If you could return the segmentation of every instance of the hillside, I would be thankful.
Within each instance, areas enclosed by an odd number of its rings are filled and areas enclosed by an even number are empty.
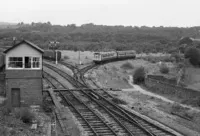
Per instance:
[[[12,23],[4,22],[0,22],[0,29],[11,28],[17,28],[17,23]]]
[[[200,37],[199,31],[200,27],[183,28],[173,27],[148,27],[144,26],[140,27],[124,26],[115,26],[95,25],[91,23],[78,26],[74,24],[68,25],[67,26],[53,25],[49,22],[45,23],[40,23],[24,24],[23,22],[17,24],[14,28],[5,28],[0,31],[0,46],[8,46],[12,44],[12,38],[16,36],[17,40],[26,39],[32,41],[37,44],[43,48],[48,48],[49,41],[59,41],[59,49],[78,50],[94,50],[92,51],[113,49],[118,50],[124,50],[133,49],[139,52],[166,52],[177,48],[179,39],[186,36],[196,38]]]

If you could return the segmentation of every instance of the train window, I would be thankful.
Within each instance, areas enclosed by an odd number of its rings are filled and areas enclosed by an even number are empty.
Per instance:
[[[23,58],[21,57],[9,57],[8,68],[23,68]]]
[[[94,58],[98,58],[98,54],[96,54],[95,53]]]
[[[33,68],[39,68],[40,66],[40,58],[38,57],[33,57],[32,69]]]

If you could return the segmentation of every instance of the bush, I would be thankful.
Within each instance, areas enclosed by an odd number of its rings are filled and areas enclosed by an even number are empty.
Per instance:
[[[0,108],[0,113],[4,116],[8,116],[11,112],[12,111],[8,108],[4,106]]]
[[[192,47],[191,47],[186,50],[184,56],[185,54],[185,58],[188,58],[190,62],[193,66],[199,66],[200,62],[200,53],[199,49]]]
[[[52,102],[50,102],[46,100],[47,101],[43,101],[43,103],[42,107],[45,112],[49,113],[53,111],[53,107],[51,103]]]
[[[137,68],[134,73],[133,78],[134,83],[137,84],[144,83],[145,77],[145,71],[144,67],[139,67],[141,68]]]
[[[16,109],[15,108],[14,113],[15,118],[20,119],[21,115],[21,113],[20,109]]]
[[[123,64],[122,63],[121,68],[126,69],[133,69],[134,68],[132,64],[128,62],[127,62]]]
[[[21,109],[20,113],[21,119],[24,123],[31,123],[35,117],[34,118],[34,114],[27,108],[23,108],[25,109]]]
[[[164,64],[163,63],[160,67],[160,72],[164,74],[170,73],[169,72],[169,68]]]
[[[176,62],[176,63],[181,62],[182,58],[180,54],[176,53],[172,54],[171,58],[174,58]]]
[[[173,62],[173,58],[171,57],[166,57],[162,59],[164,60],[162,61],[167,62]]]

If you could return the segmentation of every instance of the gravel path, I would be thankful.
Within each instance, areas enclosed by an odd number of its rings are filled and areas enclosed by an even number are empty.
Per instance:
[[[129,84],[134,88],[126,89],[121,89],[124,91],[139,91],[144,94],[155,97],[162,100],[166,102],[168,102],[172,104],[175,104],[175,102],[164,97],[153,93],[145,90],[139,86],[134,84],[133,85],[133,80],[132,76],[129,76],[129,82],[128,80]],[[180,104],[181,106],[185,108],[189,108],[191,110],[198,112],[200,112],[200,109],[193,107],[183,104]]]

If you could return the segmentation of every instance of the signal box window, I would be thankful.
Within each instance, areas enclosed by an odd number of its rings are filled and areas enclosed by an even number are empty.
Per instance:
[[[9,57],[8,67],[11,68],[23,68],[23,58],[21,57]]]
[[[32,62],[33,66],[32,64],[33,67],[31,68],[39,68],[40,66],[40,58],[38,57],[33,57],[33,64]]]
[[[31,57],[25,57],[25,68],[31,68]]]

